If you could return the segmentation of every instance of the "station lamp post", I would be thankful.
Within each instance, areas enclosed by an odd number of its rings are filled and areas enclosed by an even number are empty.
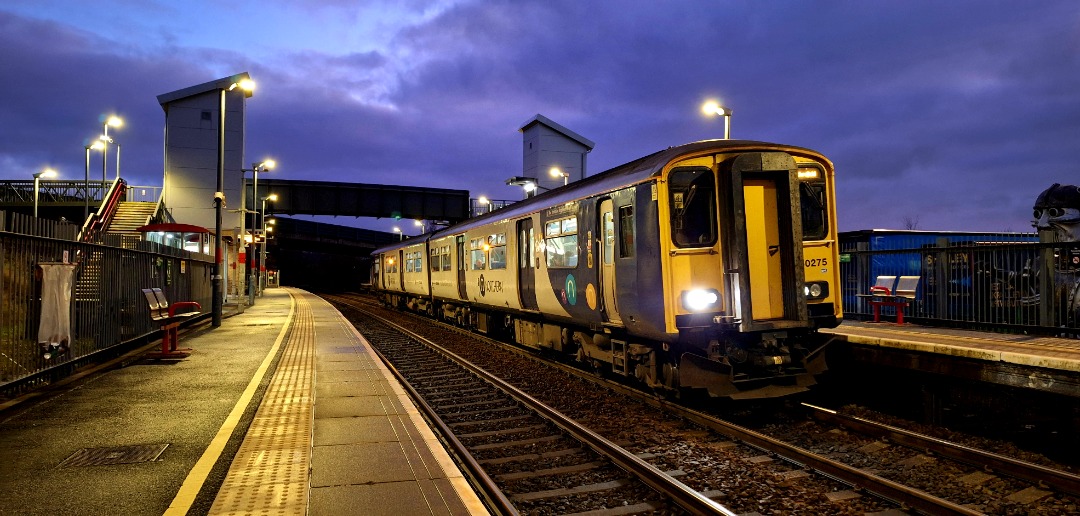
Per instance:
[[[84,197],[84,224],[89,214],[89,195],[90,197],[89,186],[90,160],[90,150],[105,150],[105,144],[100,140],[98,140],[93,143],[85,146],[85,164]]]
[[[106,182],[107,170],[107,144],[113,142],[108,135],[108,129],[110,126],[120,128],[123,124],[123,120],[117,116],[114,115],[107,117],[103,124],[103,134],[99,140],[103,142],[102,183]],[[119,173],[119,168],[117,168],[117,173]],[[119,161],[119,153],[117,158]]]
[[[226,96],[227,92],[239,88],[248,91],[254,90],[254,82],[249,79],[244,79],[219,89],[218,151],[217,162],[217,179],[214,197],[215,215],[215,261],[213,266],[211,278],[212,286],[212,327],[221,327],[223,303],[222,295],[222,278],[223,252],[221,235],[222,229],[222,211],[225,200],[224,187],[224,169]]]
[[[426,223],[424,221],[420,220],[414,220],[414,225],[421,228],[422,234],[427,233]]]
[[[509,178],[504,183],[509,186],[521,186],[525,193],[526,198],[533,196],[536,189],[542,187],[538,187],[536,178],[519,176]]]
[[[724,117],[725,126],[724,133],[724,139],[730,139],[730,134],[732,110],[719,104],[717,101],[707,101],[702,107],[703,112],[708,115],[715,115]]]
[[[393,226],[393,231],[399,234],[399,240],[403,240],[404,236],[404,235],[400,227],[395,226],[394,228]]]
[[[568,185],[569,174],[563,171],[558,167],[550,167],[549,173],[553,178],[557,178],[561,177],[564,182],[564,186]]]
[[[481,196],[477,199],[477,203],[483,206],[481,214],[490,212],[492,208],[491,201],[485,196]]]
[[[253,238],[248,255],[249,280],[247,287],[248,292],[249,304],[254,304],[254,300],[256,289],[255,287],[257,279],[254,253],[255,243]],[[267,172],[276,166],[276,162],[271,159],[267,159],[259,163],[253,163],[251,169],[243,169],[242,172],[253,171],[253,199],[258,198],[258,178],[259,172]],[[246,206],[246,187],[243,183],[243,176],[242,179],[241,202],[241,235],[248,235],[245,226],[248,212],[252,213],[252,222],[251,229],[254,233],[255,225],[254,215],[257,213],[253,210],[248,210]]]
[[[39,172],[33,174],[34,182],[34,207],[33,214],[36,219],[38,216],[39,190],[40,188],[40,178],[45,177],[49,178],[57,175],[56,171],[50,168],[47,168]]]
[[[259,278],[259,284],[260,292],[265,287],[266,253],[266,249],[268,233],[266,226],[265,215],[267,201],[274,202],[279,198],[275,193],[262,198],[262,203],[260,221],[260,227],[262,228],[263,238],[260,249]]]

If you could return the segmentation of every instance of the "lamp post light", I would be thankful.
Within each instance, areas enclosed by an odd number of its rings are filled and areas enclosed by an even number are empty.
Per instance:
[[[557,178],[561,177],[564,182],[564,186],[568,185],[569,174],[563,171],[558,167],[550,167],[549,173],[552,177]]]
[[[265,262],[266,258],[267,231],[265,218],[266,204],[267,201],[274,202],[279,198],[276,194],[272,194],[262,198],[262,203],[260,221],[260,226],[263,230],[263,240],[261,244],[259,268],[259,286],[260,294],[265,285],[265,272],[266,266]]]
[[[253,163],[251,169],[243,169],[241,173],[249,171],[253,172],[253,198],[258,198],[258,176],[260,171],[267,172],[276,166],[276,162],[271,159],[267,159],[259,163]],[[256,273],[254,252],[249,251],[248,253],[248,260],[249,280],[247,285],[249,304],[254,304],[254,300],[256,289],[256,282],[257,278]],[[241,201],[241,235],[247,235],[245,226],[248,212],[251,212],[253,216],[251,228],[254,232],[255,224],[254,215],[257,213],[253,210],[248,210],[246,206],[246,189],[242,178]],[[253,251],[255,247],[254,240],[251,243],[251,250]]]
[[[100,139],[103,143],[102,179],[102,183],[106,182],[107,160],[107,143],[112,143],[112,141],[108,135],[108,129],[110,126],[120,128],[123,124],[123,120],[117,116],[114,115],[107,117],[103,124],[103,134]],[[119,154],[117,159],[119,160]]]
[[[427,231],[425,222],[421,220],[414,220],[414,225],[421,228],[422,234],[426,233]]]
[[[217,162],[217,175],[216,188],[214,196],[215,216],[215,260],[212,271],[212,327],[221,327],[223,303],[222,294],[222,275],[223,253],[221,233],[222,229],[222,211],[225,200],[224,187],[225,122],[226,108],[226,93],[238,87],[246,91],[254,90],[254,82],[246,78],[219,89],[218,151]]]
[[[484,196],[480,196],[477,200],[478,204],[486,207],[482,209],[481,214],[485,213],[489,213],[491,211],[492,207],[491,201]]]
[[[724,139],[730,139],[730,134],[732,110],[719,104],[717,101],[707,101],[702,107],[702,111],[708,115],[715,115],[724,117],[725,126],[724,133]]]
[[[393,226],[393,231],[399,234],[399,240],[403,240],[404,236],[404,235],[400,227],[395,226],[394,228]]]
[[[85,146],[85,163],[84,198],[84,224],[89,215],[89,199],[90,195],[89,188],[90,158],[90,150],[103,150],[106,146],[102,141],[98,140],[93,143]]]
[[[39,172],[33,174],[34,182],[34,207],[33,214],[36,219],[38,216],[38,203],[39,199],[40,177],[55,177],[58,173],[49,167]]]

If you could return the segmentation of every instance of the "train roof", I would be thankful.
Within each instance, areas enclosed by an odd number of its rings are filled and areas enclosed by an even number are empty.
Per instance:
[[[376,249],[374,254],[411,246],[423,241],[459,234],[473,228],[506,218],[518,218],[557,205],[621,189],[647,180],[660,174],[665,165],[679,156],[713,150],[725,152],[764,150],[782,151],[805,157],[810,157],[828,162],[824,155],[809,149],[781,144],[748,140],[727,140],[719,139],[699,141],[671,147],[618,166],[510,205],[441,229]]]

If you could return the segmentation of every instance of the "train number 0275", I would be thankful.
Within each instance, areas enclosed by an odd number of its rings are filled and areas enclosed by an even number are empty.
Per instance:
[[[827,258],[816,258],[812,259],[805,259],[805,267],[810,267],[827,266],[828,262]]]

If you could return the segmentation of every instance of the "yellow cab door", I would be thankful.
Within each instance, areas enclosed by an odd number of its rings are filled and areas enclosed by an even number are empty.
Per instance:
[[[731,281],[738,283],[729,291],[740,298],[731,300],[742,307],[742,331],[777,329],[805,325],[807,321],[806,301],[799,291],[803,282],[802,239],[797,167],[792,156],[782,152],[744,153],[720,163],[720,177],[728,177],[722,201],[726,204],[725,231],[733,243],[725,249],[726,270],[736,272]]]

